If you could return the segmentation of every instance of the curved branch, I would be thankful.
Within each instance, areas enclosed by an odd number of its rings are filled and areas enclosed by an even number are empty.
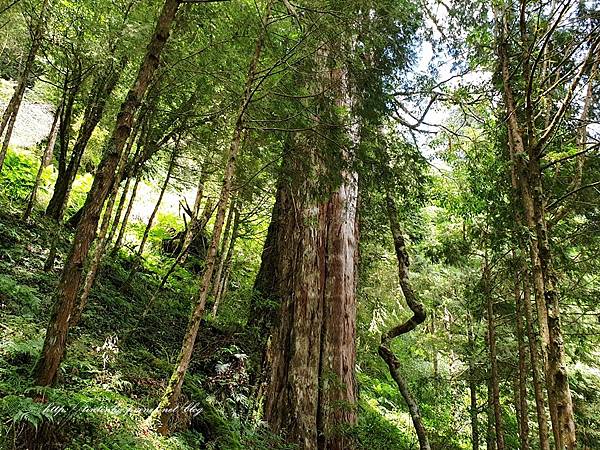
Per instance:
[[[378,352],[387,364],[391,374],[408,406],[411,417],[417,434],[421,450],[430,450],[430,447],[418,404],[412,395],[406,382],[399,371],[400,362],[388,346],[389,342],[394,338],[411,331],[427,317],[423,306],[416,297],[409,281],[409,259],[406,251],[404,238],[400,226],[395,202],[388,192],[386,199],[388,215],[398,264],[400,285],[407,304],[413,313],[412,317],[405,322],[392,328],[382,336]]]

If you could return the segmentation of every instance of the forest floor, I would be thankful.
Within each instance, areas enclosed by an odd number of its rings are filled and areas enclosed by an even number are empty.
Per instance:
[[[34,404],[30,394],[41,391],[32,384],[31,372],[41,349],[55,285],[60,274],[60,260],[52,272],[44,272],[43,266],[50,240],[54,235],[50,224],[41,217],[26,225],[14,214],[3,212],[0,216],[0,399],[0,449],[10,441],[24,442],[27,425],[35,427],[53,443],[43,448],[89,449],[194,448],[263,448],[262,441],[272,439],[258,431],[250,433],[240,431],[246,418],[239,416],[239,411],[247,410],[249,394],[244,364],[235,356],[243,353],[239,329],[204,323],[184,390],[186,410],[177,415],[180,431],[168,438],[143,432],[143,421],[158,399],[175,362],[187,319],[189,296],[172,289],[166,290],[143,323],[139,319],[158,281],[154,273],[142,272],[126,283],[129,260],[122,255],[107,260],[80,323],[70,332],[68,352],[61,369],[58,387],[42,390],[47,404]],[[61,260],[68,247],[66,230],[60,239]]]

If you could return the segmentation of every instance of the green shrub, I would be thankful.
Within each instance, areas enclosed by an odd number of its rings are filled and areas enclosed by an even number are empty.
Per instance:
[[[37,314],[41,300],[38,296],[37,292],[32,288],[21,285],[12,278],[6,275],[0,274],[0,309],[8,308],[13,311],[17,311],[21,314]]]
[[[27,198],[31,191],[35,180],[38,168],[38,163],[34,157],[23,153],[18,153],[9,149],[6,156],[0,175],[0,193],[5,197],[7,202],[12,204],[16,200],[22,201]]]

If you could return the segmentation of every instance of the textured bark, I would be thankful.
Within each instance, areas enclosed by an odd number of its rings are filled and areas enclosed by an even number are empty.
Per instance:
[[[400,363],[389,347],[389,342],[393,339],[414,329],[426,319],[426,314],[423,306],[416,297],[409,280],[409,260],[402,231],[398,219],[398,215],[393,198],[388,193],[387,198],[387,212],[393,239],[395,251],[398,263],[398,267],[400,286],[406,302],[413,314],[408,320],[395,326],[382,336],[379,354],[387,364],[390,372],[407,404],[419,442],[420,450],[430,450],[430,446],[422,419],[419,406],[400,372]]]
[[[571,99],[578,82],[587,66],[585,63],[571,81],[559,110],[541,136],[537,137],[535,128],[530,124],[526,124],[527,139],[524,138],[524,131],[518,119],[520,115],[514,98],[506,37],[508,33],[507,19],[496,11],[499,28],[497,32],[499,38],[498,53],[503,84],[503,93],[506,110],[510,152],[518,183],[521,204],[524,214],[524,223],[529,230],[529,249],[532,268],[532,276],[542,340],[542,353],[553,432],[556,448],[572,450],[576,448],[576,439],[573,406],[567,375],[564,346],[561,331],[559,303],[547,230],[544,191],[541,177],[540,160],[540,151],[550,138],[551,132],[562,117]],[[590,46],[587,59],[591,58],[597,42]]]
[[[262,280],[257,284],[260,290],[271,289],[271,297],[280,301],[279,322],[275,329],[269,355],[270,369],[270,381],[266,391],[265,418],[274,432],[285,432],[287,439],[305,449],[325,448],[330,449],[344,449],[352,447],[350,441],[341,433],[344,427],[355,422],[356,385],[354,380],[356,300],[355,296],[356,264],[358,252],[357,207],[357,183],[355,175],[344,172],[342,184],[322,201],[314,193],[322,188],[313,177],[303,177],[302,159],[311,161],[307,166],[316,168],[323,164],[316,155],[316,148],[307,148],[303,141],[294,152],[288,153],[287,168],[290,178],[284,175],[280,180],[273,220],[263,254],[261,269]]]
[[[28,80],[34,65],[36,55],[43,39],[48,11],[51,5],[51,0],[43,0],[38,19],[35,24],[32,36],[32,40],[23,70],[16,85],[15,90],[4,112],[0,125],[0,139],[4,134],[4,138],[0,152],[0,172],[1,172],[8,148],[14,126],[25,91]]]
[[[339,167],[341,162],[350,167],[359,135],[355,126],[323,124],[316,118],[320,133],[295,133],[287,144],[291,150],[285,156],[278,188],[274,227],[270,228],[263,257],[261,289],[272,283],[274,288],[269,296],[280,303],[278,322],[274,329],[268,353],[269,379],[265,397],[265,420],[274,432],[283,434],[286,440],[302,449],[349,449],[353,447],[352,439],[343,432],[356,422],[355,342],[357,261],[358,257],[358,223],[357,219],[358,183],[356,172]],[[328,112],[343,110],[353,115],[354,100],[348,73],[342,68],[330,68],[330,51],[324,46],[314,58],[315,76],[308,81],[309,88],[319,92],[328,90],[328,98],[322,97],[322,110]],[[338,148],[335,158],[323,149],[342,133],[351,147]]]
[[[41,156],[40,163],[36,177],[30,196],[29,196],[27,205],[23,214],[23,220],[28,220],[35,204],[39,187],[44,169],[49,165],[52,157],[58,133],[60,116],[61,116],[62,102],[55,112],[49,135],[47,144],[43,153]]]
[[[55,382],[58,369],[64,354],[70,319],[81,282],[84,263],[95,235],[101,211],[112,187],[116,169],[126,142],[130,134],[134,116],[159,64],[160,55],[167,41],[179,4],[179,0],[165,0],[160,16],[135,80],[125,100],[117,117],[113,132],[85,203],[81,219],[76,230],[72,248],[68,256],[55,294],[54,307],[49,323],[41,356],[36,367],[36,384],[46,386]]]

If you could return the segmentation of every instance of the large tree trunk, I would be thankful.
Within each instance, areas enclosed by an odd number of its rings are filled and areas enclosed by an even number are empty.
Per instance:
[[[409,387],[400,372],[400,362],[389,348],[389,344],[391,340],[414,329],[427,318],[423,305],[418,300],[409,281],[409,258],[406,250],[404,238],[398,218],[398,214],[393,198],[388,193],[387,198],[387,212],[393,239],[398,265],[400,286],[406,302],[412,312],[413,316],[405,322],[394,327],[382,336],[381,344],[379,348],[379,354],[387,364],[390,372],[407,404],[419,442],[420,450],[430,450],[430,446],[422,419],[420,409],[416,400],[410,391]]]
[[[0,152],[0,170],[1,172],[8,148],[8,147],[21,103],[24,95],[28,80],[34,65],[36,55],[42,41],[44,33],[44,28],[46,24],[47,14],[49,8],[51,4],[51,0],[43,0],[40,10],[40,14],[34,28],[32,36],[32,40],[24,67],[16,86],[13,94],[4,112],[0,125],[0,139],[4,133],[4,138]]]
[[[345,449],[352,445],[338,430],[355,422],[356,387],[354,378],[356,301],[355,291],[358,244],[357,215],[357,181],[355,175],[344,172],[341,185],[324,200],[319,200],[315,192],[324,189],[313,179],[299,175],[305,174],[302,159],[309,159],[308,167],[323,167],[315,148],[307,148],[303,141],[289,157],[289,172],[291,180],[280,181],[276,211],[274,215],[275,226],[270,227],[270,237],[265,245],[261,270],[273,284],[271,294],[281,301],[279,321],[274,334],[269,356],[271,367],[270,381],[266,393],[265,418],[274,432],[285,432],[288,440],[299,445],[303,449]],[[265,267],[265,261],[270,262],[270,267]]]
[[[126,142],[131,132],[132,122],[146,91],[159,64],[160,56],[168,38],[179,4],[179,0],[166,0],[158,19],[156,27],[135,80],[119,112],[112,135],[106,149],[85,204],[81,219],[76,229],[73,245],[65,264],[55,295],[55,305],[48,327],[41,356],[36,367],[36,383],[43,386],[50,385],[55,381],[59,365],[64,355],[69,323],[81,282],[83,268],[91,244],[95,237],[98,221],[106,199],[113,185],[116,169]]]

